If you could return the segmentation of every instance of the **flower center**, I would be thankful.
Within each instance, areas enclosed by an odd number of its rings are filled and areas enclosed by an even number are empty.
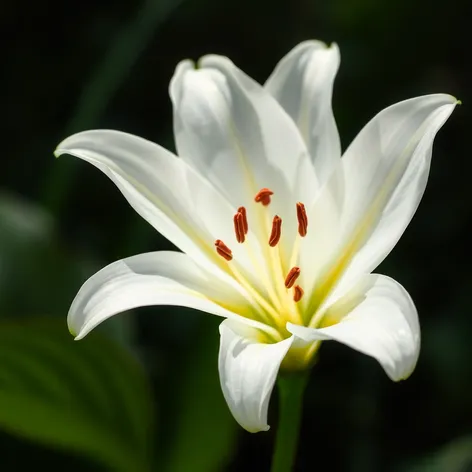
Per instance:
[[[303,288],[296,283],[301,273],[300,267],[296,266],[298,255],[299,240],[295,242],[288,272],[284,274],[283,266],[278,246],[282,237],[282,218],[278,215],[274,215],[272,221],[272,227],[266,219],[267,240],[260,245],[268,265],[268,277],[261,277],[269,280],[261,280],[265,288],[264,293],[257,289],[238,269],[234,264],[232,250],[222,240],[217,239],[214,244],[218,255],[228,262],[228,270],[252,297],[252,304],[255,308],[260,321],[277,328],[284,338],[287,334],[284,324],[288,321],[303,325],[303,317],[300,311],[299,303],[304,294]],[[237,243],[246,245],[249,252],[251,249],[247,238],[249,230],[248,214],[246,208],[242,206],[237,211],[233,218],[234,230]],[[308,223],[307,214],[303,203],[297,201],[295,208],[298,224],[298,237],[302,238],[307,235]],[[262,188],[254,197],[255,203],[261,203],[263,207],[269,207],[274,192],[267,188]],[[260,269],[254,261],[255,270],[259,274],[267,274],[267,270]],[[251,260],[257,261],[257,257],[251,257]]]

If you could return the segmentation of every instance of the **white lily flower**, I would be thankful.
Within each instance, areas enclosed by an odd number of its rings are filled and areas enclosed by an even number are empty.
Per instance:
[[[108,317],[136,307],[162,304],[190,307],[225,318],[220,327],[219,371],[223,393],[236,420],[249,432],[267,430],[268,403],[279,369],[304,369],[310,366],[322,340],[336,340],[376,359],[394,382],[409,376],[416,365],[420,347],[420,331],[416,308],[404,287],[389,277],[371,273],[391,251],[409,223],[421,199],[428,178],[433,139],[458,102],[453,96],[442,94],[424,96],[400,102],[380,112],[360,132],[341,158],[340,142],[331,106],[332,87],[340,59],[338,47],[315,41],[300,43],[280,62],[264,86],[259,85],[225,57],[211,55],[201,58],[196,69],[191,61],[180,62],[170,85],[178,157],[156,144],[123,132],[104,130],[85,131],[69,137],[57,147],[56,156],[67,153],[86,160],[104,172],[116,184],[133,208],[151,225],[183,251],[142,254],[112,263],[87,280],[74,300],[67,319],[71,331],[79,340]]]

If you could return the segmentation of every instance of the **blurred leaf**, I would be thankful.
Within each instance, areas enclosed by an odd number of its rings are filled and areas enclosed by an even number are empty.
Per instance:
[[[109,50],[103,59],[99,62],[95,72],[86,83],[79,100],[77,109],[71,121],[66,128],[64,136],[93,127],[123,82],[150,40],[165,23],[178,6],[182,3],[182,0],[145,0],[138,8],[136,14],[124,28],[111,41]],[[61,210],[65,201],[64,197],[68,192],[74,179],[74,160],[68,165],[57,165],[47,177],[43,192],[43,200],[45,205],[57,215]]]
[[[10,433],[47,445],[58,447],[86,455],[99,461],[116,471],[150,471],[148,448],[150,439],[152,410],[148,384],[137,362],[117,344],[94,333],[81,342],[74,342],[68,333],[64,322],[50,319],[37,319],[14,322],[1,322],[0,327],[0,427]]]
[[[65,250],[57,240],[54,221],[51,215],[38,205],[25,200],[18,196],[1,193],[0,198],[0,313],[13,313],[17,316],[41,312],[60,316],[64,319],[71,301],[84,281],[91,275],[104,266],[105,262],[93,260],[90,255],[82,253],[72,254]],[[109,322],[99,328],[123,344],[132,347],[134,343],[135,331],[134,327],[135,321],[131,316],[113,317]],[[23,296],[27,287],[28,297]]]
[[[83,273],[85,268],[90,262],[84,254],[72,258],[57,240],[53,218],[41,207],[16,196],[3,193],[0,197],[0,312],[19,315],[42,312],[64,315],[76,291],[86,277]],[[29,296],[24,296],[26,289]]]
[[[51,239],[53,226],[50,216],[44,211],[37,206],[33,205],[17,196],[12,195],[5,193],[0,193],[0,294],[1,292],[1,286],[11,282],[10,275],[12,266],[18,266],[22,259],[26,259],[40,246],[45,244]]]
[[[166,472],[217,472],[224,470],[225,466],[231,458],[239,427],[230,413],[221,391],[217,366],[219,338],[217,323],[221,320],[216,320],[209,316],[202,316],[200,329],[196,331],[195,342],[191,347],[180,387],[181,395],[177,404],[176,435],[171,449]]]
[[[435,453],[429,455],[425,458],[415,461],[411,465],[398,469],[401,472],[469,472],[472,468],[472,435],[457,439]]]
[[[6,193],[0,193],[0,241],[2,248],[5,243],[20,245],[32,241],[38,242],[47,240],[51,236],[53,227],[51,218],[48,213],[37,206],[33,206],[18,196],[11,195]]]

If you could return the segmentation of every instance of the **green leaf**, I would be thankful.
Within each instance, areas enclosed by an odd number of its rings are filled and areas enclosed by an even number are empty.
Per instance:
[[[221,391],[217,367],[219,339],[218,324],[221,320],[208,316],[202,316],[200,325],[195,337],[196,342],[190,346],[180,388],[180,397],[177,405],[176,436],[172,445],[166,469],[167,472],[218,472],[225,469],[225,466],[232,457],[239,427],[230,413]]]
[[[58,447],[88,456],[101,462],[114,471],[149,471],[149,448],[153,413],[149,386],[138,363],[119,345],[95,333],[80,342],[74,342],[67,331],[64,321],[37,318],[33,320],[12,321],[0,323],[0,428],[12,434],[50,446]]]
[[[54,222],[50,215],[39,206],[18,196],[0,193],[0,313],[13,313],[18,316],[41,312],[63,317],[64,308],[69,305],[77,289],[86,278],[84,274],[84,263],[88,260],[83,253],[79,256],[67,254],[57,238]],[[26,286],[28,291],[28,296],[24,296]]]
[[[415,461],[411,464],[401,467],[398,471],[417,472],[464,472],[469,470],[472,466],[472,436],[467,436],[459,438],[432,454],[428,454],[425,458]]]
[[[75,251],[70,254],[58,239],[53,218],[40,206],[15,195],[2,192],[0,196],[0,314],[14,312],[16,316],[25,316],[40,312],[64,318],[64,311],[69,305],[82,283],[91,275],[103,267],[107,262],[94,260],[88,253]],[[98,329],[127,346],[133,346],[135,330],[134,328],[135,318],[130,316],[118,316],[113,318]],[[28,297],[24,296],[25,286],[28,291]]]

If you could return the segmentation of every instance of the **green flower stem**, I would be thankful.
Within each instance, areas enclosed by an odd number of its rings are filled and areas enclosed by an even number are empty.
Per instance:
[[[297,449],[301,416],[303,405],[303,395],[308,378],[309,371],[280,375],[278,380],[279,396],[279,421],[276,436],[276,440],[271,472],[291,472],[295,461]]]

